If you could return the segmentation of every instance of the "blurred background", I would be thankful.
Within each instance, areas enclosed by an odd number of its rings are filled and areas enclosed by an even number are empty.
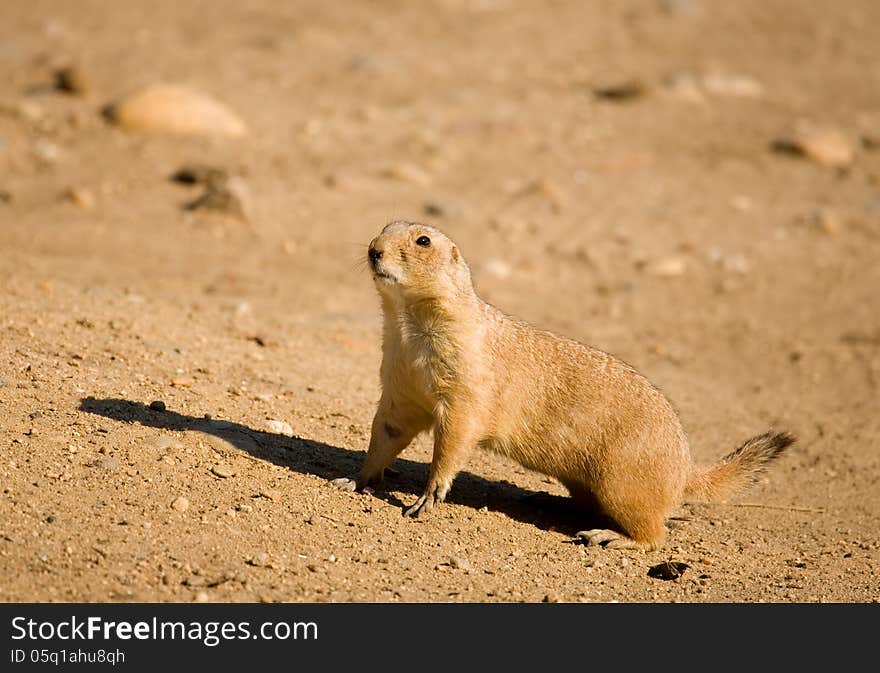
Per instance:
[[[298,493],[319,493],[320,481],[359,463],[378,393],[380,310],[363,263],[367,243],[389,219],[421,220],[442,228],[459,242],[483,297],[513,315],[625,357],[666,392],[680,410],[698,459],[711,460],[767,425],[791,428],[802,437],[801,451],[782,467],[765,493],[836,512],[819,535],[830,546],[878,529],[876,397],[880,362],[880,4],[872,0],[812,1],[621,0],[617,2],[480,0],[375,2],[4,0],[0,14],[0,328],[2,435],[10,448],[4,492],[20,530],[106,486],[89,466],[95,455],[116,457],[115,484],[128,519],[162,521],[197,554],[218,554],[187,537],[186,521],[164,518],[185,476],[203,500],[187,495],[204,519],[241,505],[204,474],[212,453],[179,427],[170,436],[187,450],[151,449],[156,429],[82,413],[80,398],[158,401],[194,418],[221,417],[263,432],[267,424],[350,452],[347,462],[272,474]],[[63,581],[34,584],[26,571],[4,598],[185,599],[194,591],[159,579],[205,561],[135,557],[109,527],[101,547],[125,566],[147,565],[110,589],[85,589],[80,577],[109,577],[98,565],[89,572],[57,531],[6,558],[10,570],[27,568],[40,553]],[[297,594],[280,580],[226,585],[226,598],[389,599],[381,590],[329,582],[326,594],[307,571]],[[559,488],[489,457],[477,457],[469,470],[538,490]],[[828,575],[789,588],[766,584],[746,597],[820,599]],[[268,518],[223,534],[232,546],[265,536]],[[234,447],[216,448],[258,484],[267,478]],[[862,601],[870,591],[837,587],[829,597]],[[804,521],[782,517],[772,526],[797,536]],[[415,600],[446,595],[416,581]],[[422,440],[411,458],[427,461],[430,444]],[[478,583],[465,597],[484,601],[487,589]],[[568,598],[585,590],[575,572]],[[868,579],[878,566],[867,561],[860,571]],[[529,540],[535,526],[514,522]],[[326,507],[350,507],[341,494]]]

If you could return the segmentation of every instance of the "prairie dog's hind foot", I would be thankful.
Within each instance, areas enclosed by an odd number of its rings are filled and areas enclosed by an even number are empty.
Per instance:
[[[434,506],[443,503],[449,490],[449,486],[439,486],[432,488],[429,487],[423,495],[410,507],[403,511],[403,517],[415,518],[422,514],[426,514],[432,510]]]

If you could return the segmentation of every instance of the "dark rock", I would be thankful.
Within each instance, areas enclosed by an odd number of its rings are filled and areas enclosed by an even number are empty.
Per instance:
[[[653,578],[667,581],[677,579],[682,576],[689,565],[683,562],[673,561],[667,561],[651,567],[648,571],[648,576]]]

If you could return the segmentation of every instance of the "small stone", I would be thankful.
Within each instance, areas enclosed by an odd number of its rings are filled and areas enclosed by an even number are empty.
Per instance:
[[[675,72],[668,75],[664,80],[663,84],[667,95],[673,98],[689,103],[701,103],[705,101],[705,97],[700,87],[696,78],[692,73],[686,72]]]
[[[740,254],[734,254],[722,258],[721,263],[724,269],[730,271],[744,275],[746,275],[751,268],[751,264],[745,256]]]
[[[230,177],[226,170],[221,168],[202,164],[186,165],[177,170],[171,177],[172,181],[182,184],[193,185],[208,185],[225,183]]]
[[[273,420],[271,419],[266,421],[265,425],[268,431],[274,433],[291,437],[295,434],[289,423],[279,420]]]
[[[86,188],[71,188],[66,191],[64,197],[71,203],[85,210],[88,210],[94,208],[96,204],[96,198],[93,192]]]
[[[33,123],[38,122],[43,119],[46,113],[44,107],[35,101],[25,99],[12,104],[4,104],[0,103],[0,113],[10,115],[24,121]]]
[[[556,594],[551,592],[545,595],[542,600],[543,603],[559,603],[561,598]]]
[[[232,467],[226,464],[221,463],[215,465],[211,468],[211,472],[216,476],[223,478],[230,478],[235,476],[235,472]]]
[[[188,210],[209,210],[218,211],[244,220],[248,219],[251,199],[249,190],[243,179],[239,177],[232,177],[225,180],[207,183],[205,192],[183,207]]]
[[[192,387],[194,383],[194,380],[190,378],[184,378],[176,378],[172,379],[171,384],[174,387]]]
[[[447,201],[431,200],[424,203],[424,211],[426,215],[436,217],[454,217],[460,215],[461,211],[461,207],[459,204]]]
[[[190,504],[189,500],[183,496],[179,496],[172,502],[171,507],[176,511],[182,513],[186,511],[189,508]]]
[[[46,522],[50,524],[54,523],[57,519],[55,515],[50,515],[45,518]]]
[[[459,569],[469,573],[473,569],[469,561],[462,557],[454,556],[449,559],[449,566],[455,569]]]
[[[488,258],[479,265],[480,270],[502,280],[509,278],[512,274],[512,270],[509,264],[498,258]]]
[[[246,127],[243,121],[225,105],[202,93],[182,86],[170,84],[155,84],[133,92],[105,109],[104,114],[109,120],[127,131],[181,135],[217,136],[238,137],[246,134]]]
[[[632,78],[623,78],[599,83],[592,87],[592,92],[597,99],[616,103],[631,102],[645,95],[647,89],[644,84],[639,80]]]
[[[651,274],[658,277],[667,278],[682,276],[686,272],[687,264],[685,258],[673,256],[656,260],[646,266],[646,270]]]
[[[694,16],[702,13],[703,9],[702,5],[694,0],[661,0],[660,5],[661,9],[670,16]]]
[[[819,208],[808,215],[804,218],[808,224],[824,234],[831,236],[837,236],[843,231],[843,221],[837,212],[827,208]]]
[[[247,564],[257,567],[267,567],[270,561],[269,556],[264,550],[253,555],[246,560]]]
[[[272,501],[279,501],[282,496],[281,490],[271,488],[261,489],[259,495]]]
[[[800,122],[790,136],[778,139],[771,143],[771,148],[778,152],[803,156],[827,167],[838,168],[846,167],[852,163],[855,155],[852,143],[842,131],[833,127],[820,126],[805,122]]]
[[[748,195],[737,195],[733,197],[729,201],[731,208],[742,213],[748,213],[754,210],[754,202]]]
[[[708,93],[719,96],[728,97],[751,98],[759,98],[763,96],[765,91],[763,85],[758,81],[745,75],[728,75],[716,73],[704,76],[702,82],[705,89]]]
[[[89,80],[82,69],[75,65],[70,65],[57,69],[54,74],[54,85],[57,90],[66,93],[77,95],[83,95],[91,88]]]
[[[117,470],[120,466],[120,462],[116,458],[104,456],[96,459],[90,463],[91,466],[109,470]]]
[[[33,146],[33,151],[34,155],[39,161],[45,165],[52,165],[58,163],[61,159],[63,154],[61,148],[57,145],[44,139],[40,139],[35,142]]]
[[[205,591],[198,591],[195,596],[195,602],[199,602],[201,603],[208,602],[210,599],[209,594]]]
[[[158,411],[161,412],[166,410],[166,405],[164,401],[160,400],[155,400],[150,403],[149,408],[154,411]]]
[[[683,562],[673,561],[667,561],[651,567],[648,571],[648,576],[656,579],[660,579],[666,581],[677,579],[682,576],[689,565]]]
[[[421,186],[428,186],[432,180],[430,174],[421,168],[413,164],[404,162],[392,166],[383,171],[382,176]]]

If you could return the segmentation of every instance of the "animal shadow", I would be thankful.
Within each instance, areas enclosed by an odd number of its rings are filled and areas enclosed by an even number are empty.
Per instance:
[[[363,460],[364,452],[346,449],[303,437],[282,435],[255,429],[233,421],[191,416],[168,410],[155,410],[143,403],[122,399],[81,398],[79,410],[116,421],[173,431],[200,432],[218,437],[251,456],[303,474],[316,476],[326,480],[356,473]],[[506,481],[493,481],[463,470],[456,478],[447,501],[476,509],[484,507],[545,530],[553,529],[568,535],[597,524],[600,520],[593,514],[577,509],[571,499],[543,492],[528,490]],[[404,503],[387,491],[391,489],[411,494],[414,498],[421,494],[427,478],[427,464],[399,458],[394,462],[392,474],[386,476],[385,484],[376,490],[375,497],[402,508]]]

